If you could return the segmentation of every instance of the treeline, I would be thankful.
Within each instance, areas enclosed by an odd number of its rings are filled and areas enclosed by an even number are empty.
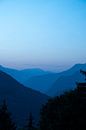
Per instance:
[[[41,111],[40,124],[40,130],[46,130],[44,129],[49,130],[86,130],[86,88],[80,87],[79,86],[76,90],[68,92],[63,95],[59,97],[55,97],[54,99],[49,100],[47,104],[45,105]]]
[[[67,93],[65,93],[62,95],[61,96],[50,99],[43,107],[41,110],[40,115],[40,119],[39,123],[38,128],[35,127],[33,121],[33,117],[31,113],[30,113],[27,125],[23,125],[26,127],[20,129],[23,130],[86,130],[86,88],[82,89],[84,87],[77,87],[76,89]],[[0,108],[0,130],[17,130],[17,126],[16,125],[13,121],[11,117],[11,115],[8,111],[7,105],[5,101],[4,101]]]

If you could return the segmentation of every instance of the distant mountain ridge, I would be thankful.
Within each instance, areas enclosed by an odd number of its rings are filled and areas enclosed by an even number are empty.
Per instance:
[[[75,65],[69,69],[65,71],[58,73],[51,73],[39,76],[34,76],[28,79],[25,83],[26,86],[32,86],[33,89],[37,89],[36,88],[42,92],[47,93],[45,94],[53,95],[51,94],[50,94],[50,90],[55,83],[58,79],[64,76],[71,76],[75,73],[78,72],[82,67],[82,69],[86,69],[86,64],[77,64]],[[51,93],[52,91],[53,91],[52,89]],[[75,83],[75,80],[74,81]]]
[[[8,68],[1,66],[0,65],[0,70],[1,70],[6,73],[13,77],[14,78],[19,82],[25,86],[29,87],[36,90],[43,92],[43,93],[46,92],[47,88],[48,90],[48,86],[51,86],[51,83],[52,85],[57,78],[57,74],[53,72],[46,71],[39,69],[36,68],[30,69],[19,70]],[[37,80],[34,79],[36,78]]]
[[[28,117],[27,117],[31,111],[34,116],[35,121],[37,121],[39,117],[40,109],[45,102],[50,98],[44,94],[43,94],[39,92],[23,86],[23,85],[19,83],[14,79],[10,76],[4,72],[0,71],[0,105],[5,98],[6,100],[10,111],[11,111],[14,118],[18,125],[20,125],[24,124],[24,123]]]
[[[31,88],[39,91],[43,93],[45,93],[52,96],[53,94],[54,96],[54,88],[56,93],[56,90],[54,87],[57,81],[59,81],[57,84],[58,87],[56,88],[61,88],[61,90],[56,89],[60,92],[57,93],[63,92],[61,91],[63,90],[68,90],[68,85],[67,87],[60,83],[60,80],[62,82],[66,81],[65,82],[69,85],[67,82],[68,79],[69,81],[69,77],[72,77],[73,80],[73,75],[75,77],[74,75],[76,75],[76,78],[73,81],[73,83],[71,82],[70,82],[71,84],[69,88],[72,88],[73,84],[74,86],[76,85],[74,84],[76,82],[78,73],[80,69],[86,69],[86,63],[84,64],[76,64],[72,67],[69,69],[62,72],[56,73],[45,71],[38,69],[27,69],[19,71],[18,70],[10,69],[2,67],[0,68],[4,68],[2,70],[10,75],[18,81],[24,85]],[[61,80],[64,79],[63,81]]]
[[[84,76],[80,74],[80,69],[85,70],[86,70],[86,64],[77,64],[75,65],[71,68],[68,70],[61,73],[60,72],[60,77],[58,78],[57,79],[52,86],[47,92],[48,95],[53,96],[60,95],[64,93],[66,91],[68,91],[75,88],[76,86],[76,82],[84,81]]]
[[[34,76],[39,76],[44,75],[52,72],[42,70],[42,69],[37,68],[27,69],[19,70],[10,68],[4,67],[0,65],[0,70],[8,74],[14,78],[19,82],[23,84],[24,86],[25,84],[25,82],[30,78]]]

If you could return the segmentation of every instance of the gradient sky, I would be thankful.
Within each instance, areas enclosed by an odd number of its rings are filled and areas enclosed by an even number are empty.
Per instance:
[[[0,0],[0,64],[4,65],[18,68],[39,67],[50,70],[61,69],[63,69],[76,63],[85,63],[86,61],[86,0]]]

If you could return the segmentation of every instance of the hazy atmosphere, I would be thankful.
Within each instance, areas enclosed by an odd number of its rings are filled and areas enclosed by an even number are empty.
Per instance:
[[[86,127],[86,0],[0,0],[0,130],[86,130],[85,125]]]
[[[11,67],[21,68],[38,67],[49,70],[55,70],[64,69],[71,66],[76,63],[85,63],[86,61],[86,1],[84,0],[0,0],[0,64],[3,65]]]

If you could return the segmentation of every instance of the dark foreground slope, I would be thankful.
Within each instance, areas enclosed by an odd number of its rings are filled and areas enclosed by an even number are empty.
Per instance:
[[[77,87],[74,91],[71,91],[62,95],[58,97],[52,98],[53,99],[48,101],[48,102],[43,108],[41,112],[40,126],[40,130],[86,130],[86,82],[85,82],[83,87],[83,83],[80,83],[81,85]]]
[[[8,106],[9,109],[12,113],[13,117],[17,123],[17,124],[21,125],[22,123],[22,126],[28,117],[30,111],[33,115],[36,121],[36,123],[39,117],[40,108],[42,107],[42,103],[43,104],[47,101],[49,97],[41,93],[25,87],[19,83],[17,81],[7,74],[1,71],[0,72],[0,105],[4,99],[6,99]]]

